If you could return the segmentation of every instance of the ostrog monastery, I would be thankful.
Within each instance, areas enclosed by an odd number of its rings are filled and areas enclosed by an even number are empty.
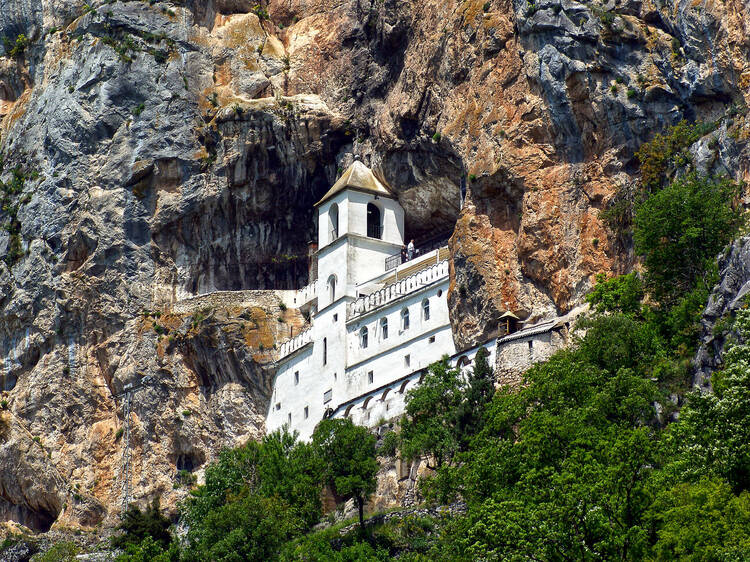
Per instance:
[[[404,231],[404,212],[393,193],[361,162],[355,161],[316,205],[318,214],[318,248],[315,255],[317,276],[310,285],[294,293],[293,304],[310,317],[310,328],[280,346],[272,395],[266,423],[269,432],[286,425],[307,440],[318,422],[325,417],[349,417],[356,423],[370,427],[403,414],[406,391],[419,383],[429,365],[448,354],[453,365],[469,368],[480,346],[488,350],[490,363],[501,372],[510,368],[518,370],[549,356],[566,339],[568,324],[563,318],[516,330],[517,319],[508,312],[499,337],[458,354],[452,335],[447,302],[449,279],[448,248],[440,244],[425,249],[417,247],[412,258],[403,261]]]

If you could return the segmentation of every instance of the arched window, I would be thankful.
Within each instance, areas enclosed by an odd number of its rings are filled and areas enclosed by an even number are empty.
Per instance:
[[[331,242],[335,241],[338,237],[339,225],[339,212],[338,205],[334,203],[330,207],[328,212],[329,220],[329,241]]]
[[[368,346],[368,328],[366,327],[362,327],[360,331],[360,347],[365,350]]]
[[[323,365],[327,365],[327,338],[323,338],[323,356],[322,361]]]
[[[405,331],[409,329],[410,322],[409,315],[409,310],[408,308],[404,308],[401,312],[401,327],[402,331]]]
[[[328,293],[330,302],[334,302],[336,295],[336,279],[335,275],[331,275],[328,279],[327,284]]]
[[[381,318],[380,322],[381,334],[381,338],[384,340],[388,338],[388,319],[384,317],[385,318]]]
[[[381,218],[380,209],[375,205],[371,203],[368,203],[367,208],[367,236],[380,239],[382,237]]]
[[[430,318],[430,306],[429,299],[424,299],[422,302],[422,319],[427,322]]]

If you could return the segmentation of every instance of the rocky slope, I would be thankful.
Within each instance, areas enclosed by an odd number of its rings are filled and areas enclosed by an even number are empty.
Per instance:
[[[0,347],[4,406],[0,444],[0,515],[39,528],[111,524],[123,500],[125,387],[134,384],[129,429],[132,498],[141,501],[159,492],[169,508],[186,492],[172,487],[178,469],[196,470],[223,447],[261,434],[268,395],[270,348],[305,320],[268,299],[241,306],[224,302],[193,310],[179,307],[187,297],[217,290],[292,288],[307,282],[307,242],[313,237],[312,205],[354,156],[361,156],[399,193],[413,237],[453,228],[451,309],[457,342],[465,346],[491,332],[503,310],[534,318],[566,311],[579,302],[597,271],[625,271],[634,257],[605,226],[600,214],[635,178],[634,150],[657,131],[683,118],[709,120],[733,113],[703,144],[704,167],[748,179],[746,103],[750,84],[750,5],[746,2],[557,1],[313,0],[185,0],[172,2],[47,0],[0,0],[0,108],[4,186],[0,251]],[[461,183],[469,192],[461,208]]]

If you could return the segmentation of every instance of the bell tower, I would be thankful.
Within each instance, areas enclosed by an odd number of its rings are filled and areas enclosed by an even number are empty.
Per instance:
[[[318,294],[318,309],[322,310],[342,297],[356,298],[356,285],[379,275],[385,271],[385,259],[399,252],[404,243],[404,212],[393,193],[361,161],[355,161],[342,175],[320,201],[316,205],[318,213],[318,278],[321,284]]]

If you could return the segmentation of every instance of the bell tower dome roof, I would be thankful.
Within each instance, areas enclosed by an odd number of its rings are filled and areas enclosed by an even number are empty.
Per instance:
[[[315,204],[316,207],[320,205],[337,194],[347,189],[351,189],[390,198],[395,199],[394,195],[374,174],[371,169],[366,166],[361,162],[357,160],[348,168],[323,197],[322,199]]]

